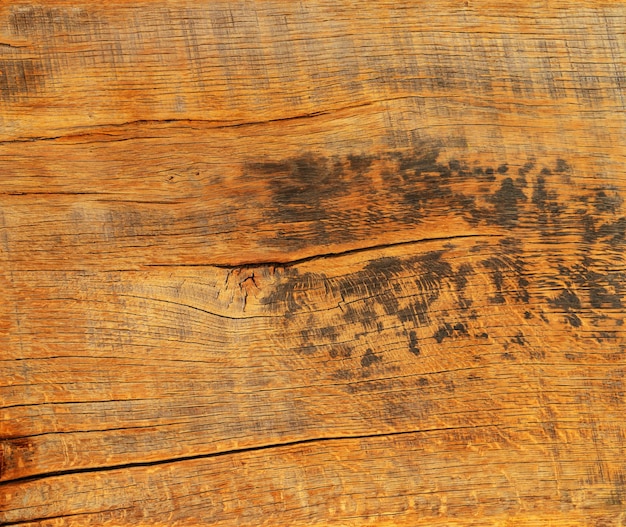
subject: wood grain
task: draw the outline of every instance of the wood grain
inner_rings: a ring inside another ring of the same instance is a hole
[[[625,159],[626,5],[620,2],[481,2],[475,1],[294,3],[281,0],[224,2],[118,0],[106,3],[44,0],[36,4],[9,2],[0,6],[0,520],[7,525],[574,525],[623,526],[626,522],[626,370]]]

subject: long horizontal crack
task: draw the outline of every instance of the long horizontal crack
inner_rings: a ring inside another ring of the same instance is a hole
[[[413,245],[432,242],[450,241],[462,239],[475,238],[501,238],[505,236],[501,234],[489,233],[491,234],[470,234],[439,237],[425,238],[361,247],[340,251],[318,254],[296,259],[280,261],[276,260],[263,260],[252,262],[222,264],[208,263],[195,263],[191,264],[179,263],[168,264],[164,263],[144,264],[145,267],[212,267],[226,269],[251,268],[271,266],[272,267],[289,267],[316,260],[331,258],[336,258],[378,250],[383,250],[396,247]]]
[[[401,96],[369,101],[353,105],[323,110],[291,116],[255,121],[225,121],[205,119],[182,118],[164,119],[145,119],[99,125],[91,127],[85,127],[85,132],[63,134],[56,136],[46,136],[24,137],[1,141],[0,144],[22,143],[44,141],[53,141],[61,139],[74,139],[88,138],[94,135],[106,135],[107,130],[123,128],[138,125],[149,125],[182,123],[191,125],[196,124],[208,125],[209,129],[225,129],[269,124],[273,123],[300,120],[352,110],[392,101],[416,98],[417,94]],[[112,135],[110,141],[126,141],[130,138],[123,138]],[[129,139],[147,139],[145,136]]]
[[[367,439],[390,437],[455,430],[485,428],[497,426],[496,424],[486,424],[484,425],[475,425],[422,429],[383,433],[336,436],[313,438],[235,449],[212,453],[183,456],[148,462],[138,462],[99,467],[82,468],[47,472],[35,475],[11,479],[0,482],[0,488],[4,486],[27,483],[55,477],[89,473],[105,472],[143,467],[150,467],[189,461],[216,458],[224,456],[264,451],[279,448],[287,448],[302,445],[335,441]]]
[[[93,201],[97,202],[126,203],[145,205],[144,204],[150,205],[154,204],[159,205],[173,205],[180,204],[180,201],[174,200],[149,200],[127,199],[123,197],[119,199],[114,199],[117,194],[108,192],[93,192],[71,191],[10,191],[6,192],[0,192],[1,196],[21,196],[28,197],[37,196],[48,197],[71,196],[79,196],[94,197]],[[99,197],[104,195],[104,198]]]
[[[32,518],[25,520],[14,521],[2,523],[2,527],[9,526],[16,526],[28,524],[31,525],[45,521],[55,520],[56,519],[69,518],[79,516],[85,516],[104,513],[109,513],[122,510],[126,510],[129,508],[123,507],[117,507],[119,508],[110,509],[99,511],[92,512],[74,513],[69,513],[61,515],[57,515],[44,517]]]
[[[211,311],[189,304],[164,299],[147,297],[137,295],[123,294],[122,297],[134,298],[142,300],[146,300],[152,302],[160,302],[178,306],[188,309],[198,311],[213,316],[224,319],[233,320],[246,320],[254,318],[275,318],[275,315],[254,315],[242,317],[235,317],[222,314]]]
[[[0,47],[4,47],[14,49],[28,48],[30,45],[26,43],[16,43],[4,42],[0,42]]]

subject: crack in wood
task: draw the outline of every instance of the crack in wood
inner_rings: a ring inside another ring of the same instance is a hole
[[[34,518],[30,518],[24,522],[24,520],[4,522],[1,524],[4,526],[8,526],[31,525],[37,523],[58,519],[69,518],[80,516],[86,516],[104,513],[107,513],[124,510],[130,510],[132,507],[117,507],[119,508],[108,509],[97,511],[93,511],[82,513],[69,513],[67,514],[50,516]]]
[[[140,467],[149,467],[205,459],[255,452],[259,452],[274,449],[296,447],[302,445],[323,443],[327,442],[401,436],[456,430],[490,428],[497,427],[498,424],[491,423],[489,424],[432,428],[383,433],[321,437],[297,440],[228,450],[206,454],[199,454],[159,460],[98,467],[92,467],[55,471],[0,481],[0,488],[10,485],[21,484],[56,477],[78,474],[130,469]]]
[[[45,141],[56,141],[62,139],[80,139],[100,135],[107,135],[111,137],[110,141],[116,142],[148,139],[152,138],[143,136],[121,138],[111,134],[107,134],[106,131],[112,129],[126,128],[134,126],[169,124],[204,125],[209,129],[219,130],[224,129],[238,128],[296,121],[334,114],[358,109],[393,101],[410,99],[421,97],[418,95],[405,95],[368,101],[357,104],[333,108],[297,115],[254,121],[230,121],[188,118],[156,119],[143,119],[114,123],[109,123],[91,127],[82,127],[89,131],[51,136],[20,137],[13,139],[0,141],[0,145],[16,143],[27,143]],[[95,142],[104,142],[100,140]]]
[[[506,235],[493,233],[491,234],[468,234],[440,237],[426,238],[360,247],[340,251],[318,254],[296,259],[283,261],[269,260],[262,260],[237,264],[194,263],[192,264],[178,263],[168,264],[161,263],[149,264],[144,264],[144,267],[210,267],[231,270],[262,267],[277,267],[284,268],[296,266],[305,263],[325,259],[339,258],[372,251],[382,251],[395,247],[408,246],[433,242],[441,242],[464,239],[475,238],[502,238]]]

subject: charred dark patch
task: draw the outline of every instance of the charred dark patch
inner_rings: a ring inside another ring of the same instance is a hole
[[[474,271],[471,265],[467,263],[463,263],[455,272],[454,277],[454,281],[458,298],[457,302],[460,309],[464,311],[468,310],[472,305],[473,301],[465,296],[465,290],[467,286],[469,277],[473,275]]]
[[[468,263],[463,263],[455,272],[454,279],[458,292],[464,292],[466,287],[468,283],[468,276],[471,276],[473,274],[473,270],[472,266]]]
[[[444,388],[447,392],[452,393],[454,392],[456,387],[453,379],[444,379],[443,384]]]
[[[328,213],[331,202],[349,193],[350,187],[344,173],[343,164],[338,160],[333,160],[311,154],[280,163],[252,164],[251,169],[264,174],[273,174],[269,181],[274,207],[272,214],[274,221],[289,223],[309,222],[314,226],[318,237],[324,239],[327,231],[327,223],[330,218]]]
[[[471,334],[478,338],[493,338],[513,359],[515,346],[526,346],[524,353],[540,360],[544,353],[533,349],[521,332],[507,338],[476,332],[481,310],[475,310],[477,286],[487,301],[504,309],[520,309],[513,304],[530,304],[532,293],[533,309],[520,310],[525,320],[536,319],[535,324],[549,324],[554,311],[569,327],[616,325],[622,320],[614,312],[623,309],[626,278],[617,259],[623,252],[626,235],[626,219],[619,191],[609,186],[589,188],[566,184],[574,170],[564,159],[547,168],[532,160],[521,166],[502,161],[491,167],[471,166],[457,158],[441,164],[437,147],[424,145],[412,152],[386,152],[374,156],[352,155],[341,158],[325,158],[311,153],[284,161],[249,165],[247,177],[262,177],[272,199],[267,219],[298,226],[297,243],[311,245],[355,239],[369,229],[385,232],[424,221],[454,221],[466,226],[488,225],[505,236],[496,243],[481,241],[468,248],[472,258],[458,262],[447,256],[456,243],[442,241],[443,250],[407,257],[388,256],[367,261],[361,269],[349,275],[330,279],[319,273],[299,273],[289,265],[273,290],[261,301],[291,315],[306,312],[309,300],[323,291],[338,304],[335,323],[321,329],[299,329],[304,351],[333,348],[332,357],[339,357],[338,343],[347,338],[350,360],[372,365],[370,354],[362,355],[367,342],[374,357],[381,358],[373,340],[381,333],[404,342],[408,355],[420,356],[419,329],[429,327],[434,341],[439,343]],[[559,250],[561,236],[570,245],[579,238],[580,251],[564,259]],[[353,207],[346,210],[344,198],[349,194]],[[438,303],[443,298],[450,301],[446,310]],[[533,241],[532,253],[528,252],[527,238]],[[293,243],[283,236],[278,243]],[[463,322],[454,321],[460,310]]]
[[[426,323],[426,314],[431,303],[438,298],[444,282],[451,277],[453,273],[451,265],[442,258],[443,252],[435,251],[418,256],[404,259],[384,257],[370,262],[352,277],[338,280],[337,285],[341,297],[345,299],[356,298],[365,296],[373,298],[373,302],[379,306],[388,315],[396,314],[404,322],[421,320]],[[396,292],[390,288],[394,283],[402,278],[406,288],[407,274],[414,287],[415,302],[408,306],[400,308]]]
[[[454,324],[446,323],[438,328],[436,332],[434,333],[433,338],[440,344],[447,338],[458,336],[467,336],[468,332],[466,326],[461,323]]]
[[[398,313],[400,304],[393,291],[386,291],[379,296],[378,300],[387,315],[394,315]]]
[[[346,359],[351,357],[353,353],[353,348],[349,345],[345,343],[339,344],[333,344],[329,352],[329,356],[332,358],[340,357]]]
[[[579,327],[583,324],[581,320],[576,314],[572,313],[567,313],[565,316],[566,321],[573,327]]]
[[[512,227],[517,222],[520,212],[520,203],[524,202],[528,199],[521,189],[516,186],[512,178],[508,177],[503,180],[499,189],[488,201],[494,205],[495,216],[500,224],[507,227]]]
[[[347,157],[349,164],[350,170],[359,173],[364,173],[369,170],[375,157],[366,155],[354,155],[352,154]]]
[[[306,342],[300,347],[299,352],[300,353],[304,355],[310,355],[314,354],[317,350],[315,345],[310,342]]]
[[[433,293],[423,300],[417,300],[398,310],[397,315],[400,322],[404,324],[424,325],[428,323],[429,321],[428,315],[430,303],[437,299],[438,295],[437,293]]]
[[[479,167],[474,171],[477,176],[482,176],[482,178],[486,181],[491,182],[496,180],[495,172],[493,168],[491,167],[486,167],[483,171],[483,169]]]
[[[330,326],[328,327],[324,327],[320,329],[320,335],[325,339],[327,339],[332,342],[336,342],[339,334],[338,333],[337,329],[334,327]]]
[[[382,360],[379,356],[375,355],[372,349],[368,348],[365,353],[361,359],[361,367],[368,368],[374,364],[382,362]]]
[[[574,286],[588,294],[588,301],[592,308],[597,309],[609,308],[618,309],[623,307],[623,298],[626,273],[598,271],[603,267],[595,260],[586,256],[579,263],[570,268],[564,267],[563,272]],[[551,301],[553,305],[570,312],[579,311],[582,307],[582,301],[570,290],[564,290],[557,298]]]
[[[364,268],[365,273],[370,272],[371,273],[388,280],[394,277],[401,275],[406,269],[406,264],[399,257],[383,257],[369,262]]]
[[[353,372],[348,369],[343,368],[336,370],[333,375],[335,379],[344,381],[347,380],[351,380],[354,376]]]
[[[488,259],[487,259],[482,262],[483,266],[489,270],[492,282],[496,290],[496,294],[488,299],[490,302],[496,304],[501,304],[505,303],[505,298],[503,294],[504,276],[504,272],[508,267],[505,262],[505,261],[497,257],[493,257]]]
[[[366,224],[378,230],[399,225],[418,225],[426,218],[457,218],[472,226],[482,223],[494,224],[509,228],[517,224],[527,199],[520,185],[507,175],[510,169],[507,163],[500,164],[497,169],[476,167],[472,170],[463,161],[451,160],[446,164],[438,162],[439,146],[432,144],[423,144],[411,152],[387,152],[373,156],[349,155],[344,158],[328,158],[310,153],[282,161],[251,163],[246,168],[245,177],[260,178],[268,184],[271,196],[271,206],[265,210],[268,221],[306,226],[304,236],[268,238],[266,243],[273,244],[323,243],[350,240]],[[474,184],[479,180],[485,183],[485,187],[471,195],[466,194],[467,183]],[[349,194],[356,207],[346,211],[341,198]]]
[[[565,312],[565,320],[573,327],[580,327],[582,323],[576,312],[581,311],[581,302],[578,296],[573,291],[565,289],[555,298],[548,301],[553,306]]]
[[[622,307],[622,303],[620,295],[610,291],[605,287],[596,283],[589,289],[589,295],[591,306],[595,308],[599,308],[608,307],[617,309]]]
[[[570,290],[563,290],[556,298],[550,301],[550,304],[554,306],[562,309],[566,311],[576,310],[580,310],[581,306],[580,300],[574,292]]]
[[[557,192],[549,188],[547,179],[552,177],[552,172],[548,169],[544,168],[536,178],[534,183],[532,196],[531,200],[534,207],[536,219],[539,229],[539,233],[542,237],[553,239],[564,234],[563,224],[561,216],[566,209],[564,205],[559,202],[559,198]]]
[[[583,240],[589,244],[606,243],[613,248],[622,248],[624,244],[626,233],[626,218],[618,218],[617,220],[604,222],[599,225],[599,220],[585,213],[582,217],[582,221],[584,228]]]
[[[621,207],[623,200],[616,192],[607,191],[600,189],[596,191],[594,198],[594,208],[597,214],[615,214]]]
[[[420,350],[418,346],[418,340],[415,331],[410,331],[409,334],[409,351],[413,354],[417,356],[421,355],[420,354]]]
[[[460,323],[456,323],[453,327],[454,331],[458,333],[460,335],[468,335],[467,329],[465,325],[465,324],[458,322]]]
[[[546,188],[546,180],[544,176],[537,176],[536,180],[532,195],[532,202],[536,207],[540,211],[544,211],[549,200],[550,196]]]
[[[262,209],[269,222],[298,226],[298,235],[290,235],[288,229],[265,241],[270,245],[301,247],[309,244],[324,244],[350,240],[363,235],[364,226],[378,232],[388,232],[399,227],[420,225],[426,217],[430,221],[460,221],[470,227],[485,224],[502,227],[517,237],[523,236],[526,229],[550,240],[583,228],[587,243],[606,242],[622,244],[626,236],[626,218],[598,219],[599,215],[617,215],[622,205],[619,193],[608,188],[578,191],[576,198],[583,207],[575,211],[575,200],[560,198],[555,188],[567,179],[572,170],[565,160],[559,159],[553,168],[542,167],[531,161],[518,168],[515,178],[510,163],[502,162],[496,168],[475,166],[471,168],[462,160],[454,159],[446,163],[439,162],[439,145],[424,143],[412,151],[384,152],[373,155],[348,155],[344,157],[328,158],[310,153],[280,161],[253,163],[247,166],[244,177],[260,178],[269,188],[271,199],[269,206]],[[346,210],[344,198],[348,195],[353,206]]]
[[[615,332],[604,331],[600,331],[600,332],[594,335],[595,340],[600,343],[616,341],[617,337]]]
[[[488,258],[481,262],[482,266],[487,270],[495,290],[495,294],[489,297],[488,301],[493,304],[502,304],[506,303],[506,296],[520,302],[528,303],[530,299],[530,294],[527,288],[529,284],[529,282],[525,275],[525,262],[522,256],[523,254],[519,240],[509,238],[505,238],[499,244],[501,248],[501,255]]]
[[[527,342],[524,335],[521,331],[518,331],[511,341],[512,343],[517,344],[521,346],[526,346]]]
[[[559,158],[556,163],[556,168],[555,170],[559,173],[563,173],[570,172],[571,168],[569,164],[564,160]]]

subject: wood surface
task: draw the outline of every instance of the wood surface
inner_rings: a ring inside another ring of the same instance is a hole
[[[571,526],[623,527],[626,523],[626,264],[626,3],[614,1],[360,1],[214,0],[8,1],[0,10],[0,525],[110,525]]]

